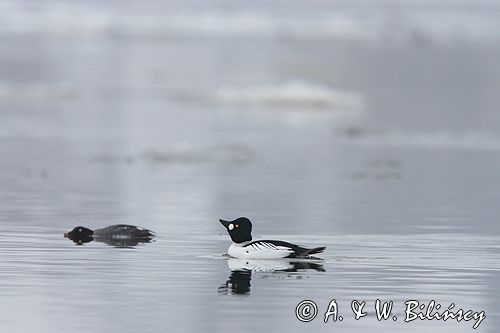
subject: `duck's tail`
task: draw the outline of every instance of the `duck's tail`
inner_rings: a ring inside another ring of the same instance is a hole
[[[321,253],[327,248],[325,247],[318,247],[311,249],[307,249],[307,253],[306,251],[305,255],[309,255]]]
[[[297,247],[296,250],[295,255],[292,257],[308,259],[311,255],[321,253],[327,248],[325,247],[318,247],[310,249],[309,248]]]

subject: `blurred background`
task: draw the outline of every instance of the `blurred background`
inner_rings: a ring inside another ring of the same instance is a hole
[[[411,295],[440,296],[479,310],[494,308],[500,279],[498,272],[499,254],[498,202],[500,198],[500,1],[357,0],[353,1],[300,0],[244,1],[148,1],[88,0],[46,1],[0,0],[0,230],[1,282],[0,321],[11,332],[41,328],[50,331],[67,316],[79,317],[66,328],[132,331],[142,319],[142,329],[158,330],[172,324],[187,331],[200,327],[225,331],[251,311],[265,311],[275,316],[259,325],[303,330],[293,318],[293,306],[302,298],[331,291],[350,300],[363,284],[368,295],[391,295],[402,300]],[[217,219],[252,218],[255,234],[328,247],[327,275],[316,276],[316,287],[272,283],[261,286],[261,299],[252,288],[253,303],[226,322],[217,319],[226,312],[205,313],[200,324],[184,322],[194,302],[204,307],[219,301],[228,312],[244,304],[211,296],[218,285],[208,281],[224,281],[228,272],[224,262],[202,257],[226,252],[229,240]],[[158,241],[137,251],[134,258],[102,245],[89,245],[86,252],[61,239],[62,233],[79,224],[94,228],[121,223],[140,225],[158,232]],[[273,292],[279,291],[280,306],[261,309]],[[175,290],[186,303],[179,308],[167,302]],[[430,328],[440,332],[458,328],[434,322]],[[371,255],[388,254],[391,260],[375,264]],[[79,300],[67,305],[62,298],[76,291]],[[86,275],[71,273],[74,264],[83,267]],[[140,260],[141,272],[123,274],[124,269],[136,268]],[[400,267],[398,273],[387,274],[386,265]],[[123,308],[130,296],[135,302],[132,308]],[[178,256],[187,260],[179,269]],[[354,332],[362,324],[351,321]],[[29,313],[31,322],[19,320]],[[96,293],[83,293],[88,286]],[[422,329],[417,324],[404,329]],[[332,329],[318,324],[315,329]]]

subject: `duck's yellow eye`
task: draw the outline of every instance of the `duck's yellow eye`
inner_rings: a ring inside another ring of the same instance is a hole
[[[237,224],[235,224],[235,227],[238,228],[240,226]]]

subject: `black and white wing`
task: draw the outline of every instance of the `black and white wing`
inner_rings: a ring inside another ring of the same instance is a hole
[[[282,241],[272,240],[261,240],[259,241],[255,241],[248,244],[244,247],[249,251],[253,251],[252,258],[270,259],[277,258],[311,258],[310,255],[320,253],[325,250],[325,247],[307,248],[286,242]]]
[[[295,252],[292,247],[287,243],[283,242],[279,242],[266,240],[256,241],[246,244],[243,248],[246,253],[245,257],[256,259],[270,259],[285,258],[289,256]]]

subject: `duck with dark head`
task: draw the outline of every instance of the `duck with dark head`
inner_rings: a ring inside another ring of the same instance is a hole
[[[72,240],[75,244],[80,245],[94,240],[99,242],[103,242],[109,245],[117,247],[129,247],[137,245],[140,243],[150,243],[156,235],[151,231],[143,228],[130,225],[120,224],[94,230],[82,226],[78,226],[72,229],[71,231],[64,233],[64,237]]]
[[[240,259],[267,259],[290,258],[302,258],[304,259],[313,258],[312,255],[321,253],[326,249],[323,246],[319,247],[309,248],[279,240],[253,240],[252,235],[252,223],[247,217],[240,217],[232,221],[219,220],[221,224],[225,227],[232,241],[228,251],[229,256]]]

